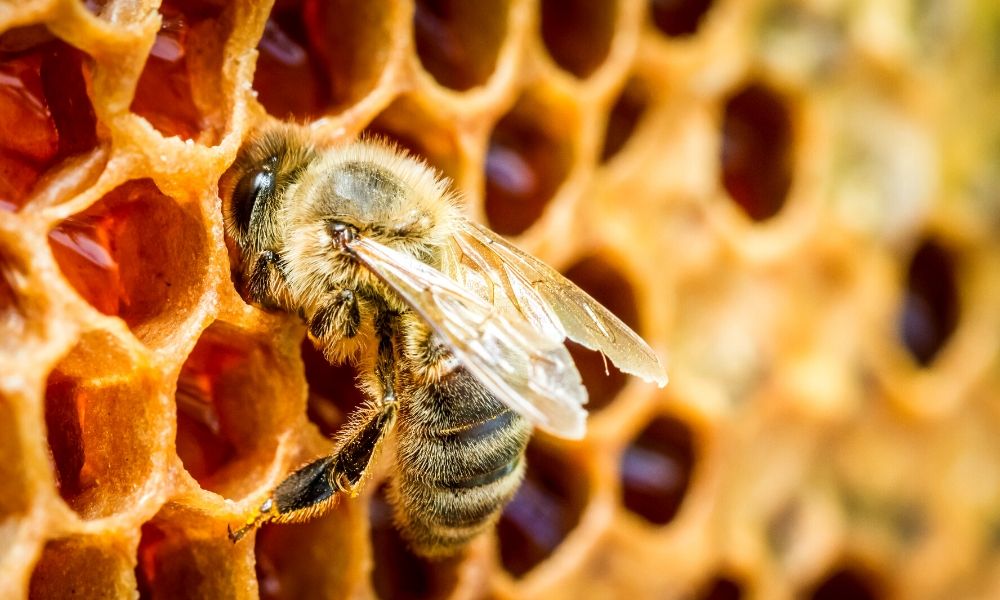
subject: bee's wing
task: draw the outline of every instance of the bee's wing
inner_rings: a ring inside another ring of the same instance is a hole
[[[590,349],[602,352],[621,370],[662,386],[667,383],[666,373],[652,349],[629,327],[585,292],[542,261],[518,249],[493,232],[467,220],[454,237],[458,255],[455,260],[456,278],[460,281],[488,281],[489,293],[507,295],[506,305],[515,307],[528,322],[544,331],[560,330],[567,337]],[[497,306],[505,306],[502,302],[494,301]]]
[[[512,409],[544,429],[563,437],[577,439],[584,435],[586,413],[580,406],[586,402],[586,392],[570,355],[562,343],[538,332],[522,319],[510,318],[463,288],[439,271],[414,258],[365,238],[357,238],[348,245],[359,260],[421,316],[465,367],[499,399]]]

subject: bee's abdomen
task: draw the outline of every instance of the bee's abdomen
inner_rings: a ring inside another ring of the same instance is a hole
[[[532,429],[528,423],[497,400],[463,369],[458,369],[436,383],[410,391],[402,404],[397,432],[398,448],[398,467],[392,491],[397,521],[404,536],[417,552],[429,555],[445,555],[458,551],[464,544],[491,524],[518,487],[524,472],[523,453]]]

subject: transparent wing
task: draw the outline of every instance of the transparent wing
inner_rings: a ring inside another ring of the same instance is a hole
[[[655,353],[640,337],[619,319],[581,289],[542,261],[520,250],[493,232],[467,220],[453,241],[458,255],[454,260],[455,278],[465,284],[475,281],[487,282],[487,293],[508,296],[503,300],[493,299],[494,305],[513,307],[530,323],[550,336],[558,332],[592,350],[602,352],[621,370],[662,386],[667,383],[667,376]]]
[[[407,255],[367,239],[357,238],[348,245],[360,262],[397,293],[415,312],[421,316],[470,372],[505,404],[540,427],[562,437],[578,439],[584,435],[586,413],[580,406],[586,402],[586,392],[572,359],[563,344],[535,330],[524,319],[511,319],[435,269]]]

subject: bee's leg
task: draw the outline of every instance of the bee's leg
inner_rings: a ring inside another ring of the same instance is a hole
[[[340,492],[355,495],[382,442],[395,423],[397,408],[395,401],[364,408],[367,413],[360,419],[352,420],[353,426],[333,454],[316,460],[295,471],[279,484],[243,526],[235,531],[230,528],[229,537],[234,543],[266,522],[299,522],[321,514],[331,507]]]
[[[251,531],[268,522],[297,522],[316,516],[329,508],[340,492],[355,496],[383,440],[395,425],[398,405],[394,390],[394,355],[391,326],[386,325],[390,319],[381,314],[377,319],[379,334],[379,344],[375,367],[375,373],[382,388],[382,396],[378,403],[367,405],[359,409],[362,415],[351,419],[347,426],[347,433],[341,436],[339,445],[333,454],[316,460],[297,470],[281,482],[240,529],[228,533],[234,543]]]
[[[254,257],[245,275],[244,293],[248,300],[268,308],[279,308],[287,311],[290,305],[288,287],[278,254],[271,250],[264,250]]]
[[[308,321],[309,331],[312,337],[324,345],[345,338],[351,338],[355,336],[360,328],[361,320],[360,308],[356,294],[350,290],[335,290],[328,293],[322,306],[311,315]]]

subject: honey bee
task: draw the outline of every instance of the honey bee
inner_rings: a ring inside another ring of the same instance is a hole
[[[244,146],[220,185],[227,234],[244,297],[253,304],[300,315],[311,339],[330,362],[352,359],[368,401],[354,413],[335,441],[335,451],[298,469],[281,482],[238,530],[228,533],[234,542],[264,523],[301,521],[324,512],[340,495],[357,496],[382,443],[394,431],[397,450],[389,497],[398,529],[415,552],[428,556],[452,555],[494,522],[519,485],[525,469],[524,452],[534,425],[564,439],[584,436],[586,392],[565,344],[566,337],[607,356],[623,371],[665,386],[666,375],[655,354],[636,333],[557,271],[464,216],[447,182],[423,162],[379,140],[362,140],[338,147],[318,148],[300,128],[283,125],[263,131]]]

